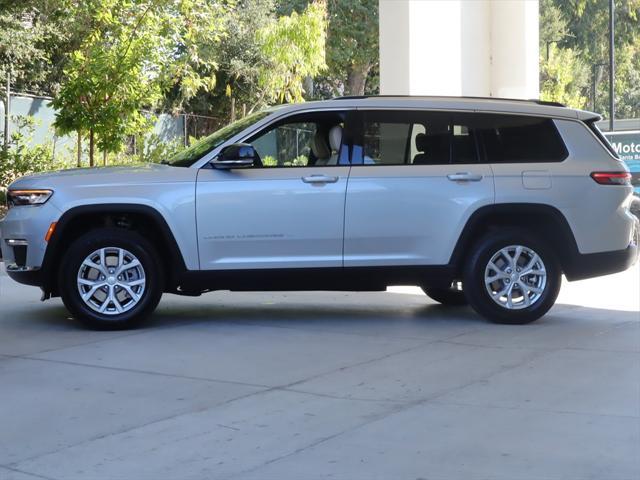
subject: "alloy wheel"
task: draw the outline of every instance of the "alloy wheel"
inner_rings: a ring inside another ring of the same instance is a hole
[[[107,315],[117,315],[129,311],[139,303],[145,291],[146,279],[144,268],[138,258],[127,250],[116,247],[107,247],[96,250],[86,257],[79,268],[77,276],[77,288],[83,302],[94,311]]]
[[[520,245],[511,245],[501,249],[492,256],[485,269],[484,280],[486,289],[493,301],[502,307],[509,310],[517,310],[529,307],[540,300],[547,284],[547,273],[544,263],[539,255],[533,249]]]

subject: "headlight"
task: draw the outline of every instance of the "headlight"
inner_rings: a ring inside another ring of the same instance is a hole
[[[36,189],[31,190],[9,190],[7,193],[7,203],[9,208],[14,206],[37,205],[43,204],[52,196],[53,192],[52,190]]]

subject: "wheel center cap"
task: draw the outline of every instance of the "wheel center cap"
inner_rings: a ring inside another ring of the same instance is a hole
[[[107,283],[112,286],[116,284],[116,278],[113,276],[109,276],[107,279]]]
[[[511,280],[515,282],[516,281],[517,281],[519,277],[517,273],[516,275],[515,273],[511,275]]]

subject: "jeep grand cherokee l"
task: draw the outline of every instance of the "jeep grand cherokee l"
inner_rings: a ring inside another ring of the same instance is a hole
[[[232,123],[161,164],[65,171],[23,177],[8,187],[8,213],[0,225],[1,245],[8,275],[17,281],[42,287],[44,299],[58,295],[75,318],[94,328],[122,328],[134,325],[154,310],[164,292],[195,296],[211,290],[332,290],[381,291],[394,284],[418,284],[433,299],[444,304],[470,304],[478,313],[495,322],[517,324],[533,321],[546,313],[557,298],[563,273],[569,281],[623,271],[637,259],[638,222],[629,212],[632,190],[629,171],[610,149],[594,124],[599,115],[541,102],[492,99],[429,97],[353,97],[270,108]]]

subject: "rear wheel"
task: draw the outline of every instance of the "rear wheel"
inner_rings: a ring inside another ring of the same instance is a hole
[[[470,304],[477,312],[495,323],[512,324],[523,324],[531,322],[543,316],[553,305],[558,295],[561,283],[561,271],[553,253],[542,242],[526,231],[512,231],[514,232],[495,233],[484,237],[476,244],[465,267],[464,278],[465,292]]]
[[[92,329],[123,329],[135,327],[154,310],[160,299],[163,289],[162,269],[158,265],[157,257],[154,247],[145,239],[135,232],[119,229],[98,229],[85,234],[72,244],[64,255],[59,280],[61,297],[65,305],[75,318]]]
[[[444,288],[422,287],[422,288],[426,295],[440,304],[448,306],[458,306],[467,305],[468,303],[460,282],[455,282],[448,288]]]

